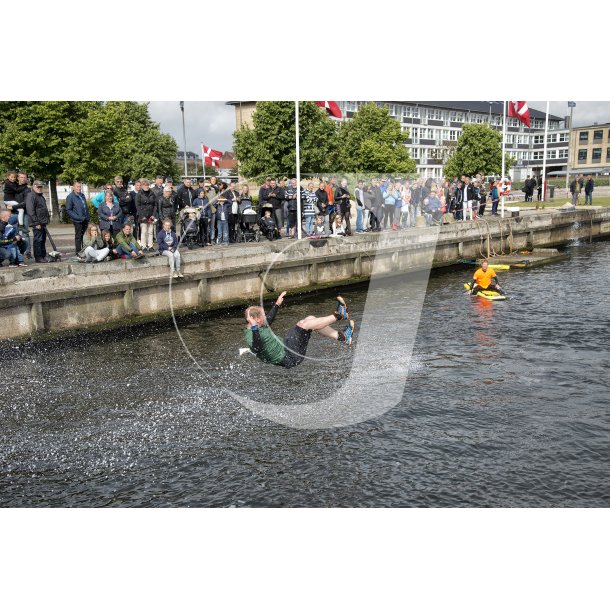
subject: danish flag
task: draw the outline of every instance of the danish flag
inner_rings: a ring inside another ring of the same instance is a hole
[[[527,102],[523,101],[508,101],[508,116],[511,117],[516,118],[523,123],[529,128],[530,126],[530,115],[528,107]]]
[[[202,154],[205,166],[219,167],[219,162],[221,158],[223,153],[220,151],[215,150],[202,144]]]
[[[315,103],[320,107],[325,109],[332,116],[338,118],[342,118],[342,114],[337,102],[333,101],[316,101]]]

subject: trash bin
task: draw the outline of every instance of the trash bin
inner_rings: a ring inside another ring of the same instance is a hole
[[[549,199],[553,199],[554,198],[555,186],[556,185],[549,185]]]

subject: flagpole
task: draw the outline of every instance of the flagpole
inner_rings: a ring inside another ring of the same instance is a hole
[[[570,118],[568,134],[568,154],[566,170],[566,197],[568,196],[569,190],[569,180],[570,166],[571,142],[571,136],[573,124],[573,109],[576,103],[568,101],[568,104],[570,108]]]
[[[301,196],[300,159],[299,114],[298,99],[295,103],[295,114],[296,148],[296,170],[297,192],[297,239],[302,239],[301,200]]]
[[[204,147],[203,143],[201,143],[202,163],[202,165],[203,175],[204,181],[206,177],[205,172],[205,156]]]
[[[546,169],[547,147],[547,143],[549,120],[549,104],[551,103],[547,100],[546,111],[546,116],[544,136],[543,158],[542,177],[542,185],[543,189],[542,194],[542,203],[546,202]]]
[[[503,125],[502,148],[502,165],[501,176],[502,192],[504,194],[505,164],[505,154],[506,132],[507,125],[506,124],[506,101],[503,101]],[[504,218],[504,211],[505,197],[502,193],[501,198],[501,217]]]

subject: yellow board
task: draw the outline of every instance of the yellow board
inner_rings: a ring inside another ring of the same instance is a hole
[[[510,269],[510,265],[504,264],[488,264],[488,267],[493,269],[496,271],[503,271],[508,270]]]
[[[474,296],[478,296],[485,299],[493,301],[497,301],[506,300],[506,296],[505,296],[493,291],[481,290]],[[470,285],[465,283],[464,287],[467,291],[470,295]]]

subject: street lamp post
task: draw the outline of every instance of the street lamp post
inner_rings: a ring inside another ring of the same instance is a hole
[[[569,184],[570,162],[570,156],[572,151],[571,140],[571,136],[573,129],[573,109],[576,104],[572,101],[568,101],[568,105],[570,109],[570,119],[568,135],[568,156],[566,170],[566,197],[569,192]]]
[[[188,175],[187,162],[186,138],[185,126],[184,107],[184,101],[180,101],[180,107],[182,114],[183,137],[184,147],[184,175],[186,176]]]

